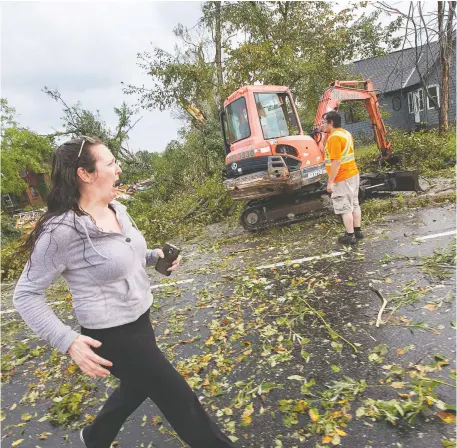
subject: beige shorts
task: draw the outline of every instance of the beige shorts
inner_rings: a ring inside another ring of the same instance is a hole
[[[360,208],[358,199],[360,178],[359,174],[358,174],[348,179],[343,181],[333,183],[333,190],[331,196],[335,214],[345,214],[354,212],[355,209]]]

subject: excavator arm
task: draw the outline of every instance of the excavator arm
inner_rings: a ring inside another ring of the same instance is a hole
[[[342,101],[355,100],[363,101],[367,109],[373,128],[376,142],[381,154],[382,159],[389,159],[392,153],[391,142],[387,140],[387,134],[374,87],[370,80],[364,81],[334,81],[324,93],[321,99],[315,118],[313,135],[316,140],[316,135],[321,135],[323,118],[324,114],[333,110],[338,111],[338,106]],[[317,142],[321,150],[324,148],[327,138],[325,134]]]

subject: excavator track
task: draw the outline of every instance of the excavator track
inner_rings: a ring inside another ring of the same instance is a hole
[[[273,221],[268,221],[264,216],[259,222],[255,218],[255,223],[251,224],[246,224],[243,220],[243,214],[252,215],[253,213],[257,214],[259,210],[255,207],[246,207],[243,212],[240,218],[242,226],[249,232],[255,232],[265,230],[270,228],[279,227],[283,225],[287,225],[299,222],[305,220],[307,215],[305,214],[300,215],[296,216],[292,219],[287,217]]]
[[[311,211],[319,210],[323,208],[323,201],[322,196],[327,194],[325,184],[319,183],[314,189],[302,192],[271,197],[253,200],[247,202],[240,216],[240,223],[247,231],[254,232],[269,228],[303,221]]]
[[[326,190],[326,182],[320,181],[314,187],[287,194],[259,199],[255,199],[247,202],[240,216],[240,223],[247,231],[254,232],[269,228],[303,221],[312,212],[325,209],[324,197],[328,194]],[[387,173],[367,173],[361,175],[359,195],[360,202],[378,193],[383,193],[395,191],[421,191],[419,184],[417,171],[399,171]]]

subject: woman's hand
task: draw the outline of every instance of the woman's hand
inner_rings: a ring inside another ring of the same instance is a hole
[[[172,262],[172,266],[171,267],[166,270],[168,271],[172,271],[178,268],[179,265],[182,258],[182,257],[180,254],[177,259]]]
[[[102,367],[100,366],[106,366],[111,367],[113,364],[109,361],[99,356],[90,348],[91,346],[97,348],[101,346],[101,342],[80,334],[75,340],[70,347],[68,351],[69,354],[75,363],[80,367],[83,372],[92,378],[104,377],[110,374],[110,372]]]
[[[166,270],[168,271],[174,271],[179,266],[181,259],[182,261],[182,257],[180,254],[177,259],[172,262],[172,266],[171,267]],[[164,254],[162,250],[163,249],[156,249],[157,254],[160,258],[164,258]]]

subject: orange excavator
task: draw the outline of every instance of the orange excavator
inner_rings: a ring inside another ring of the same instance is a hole
[[[289,87],[279,86],[243,86],[226,99],[220,117],[226,152],[224,173],[224,186],[233,199],[247,201],[240,217],[241,223],[245,229],[252,231],[287,222],[293,222],[303,219],[309,212],[323,208],[326,191],[326,176],[324,151],[327,135],[322,131],[323,117],[328,111],[337,110],[342,101],[361,101],[365,103],[373,127],[375,139],[381,154],[380,161],[391,162],[395,160],[382,118],[375,90],[370,80],[360,81],[335,81],[327,88],[322,96],[315,118],[313,130],[307,135],[303,131]],[[375,192],[396,191],[420,191],[417,171],[394,171],[386,173],[369,173],[361,174],[360,198],[367,198]]]

